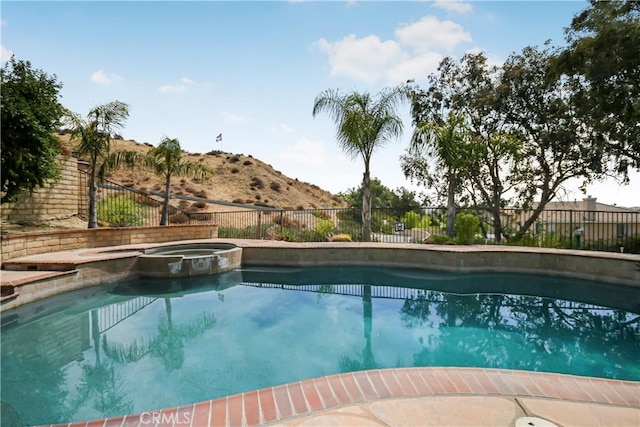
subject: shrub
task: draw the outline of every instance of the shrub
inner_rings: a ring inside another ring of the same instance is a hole
[[[198,202],[194,202],[191,206],[195,208],[202,209],[206,207],[207,206],[206,202],[202,201],[196,201]]]
[[[240,160],[239,156],[235,155],[233,156],[229,159],[229,163],[236,163],[240,161]]]
[[[236,203],[243,204],[245,200],[238,198],[232,200],[232,203]]]
[[[244,166],[252,165],[253,163],[249,160],[245,160],[243,163]]]
[[[181,212],[177,212],[169,215],[168,219],[170,224],[183,224],[188,222],[189,218],[185,213]]]
[[[330,217],[330,216],[327,212],[323,211],[316,211],[312,212],[312,215],[318,218],[325,219],[329,219]]]
[[[144,225],[144,221],[148,216],[147,207],[137,202],[129,195],[121,194],[114,196],[107,196],[101,199],[98,204],[98,220],[107,223],[111,226],[118,227],[139,226]]]
[[[436,234],[432,234],[427,240],[426,243],[443,244],[455,244],[454,240],[449,237],[450,236]]]
[[[456,235],[458,243],[465,244],[472,244],[474,241],[475,235],[478,230],[480,222],[479,218],[477,216],[470,213],[463,212],[456,215],[455,222],[455,227]]]
[[[350,235],[342,233],[343,234],[339,234],[332,236],[331,241],[334,242],[351,242],[352,240]]]
[[[389,223],[384,223],[386,224],[382,224],[380,231],[385,234],[392,234],[395,232],[395,228],[393,224]]]
[[[195,192],[192,194],[196,197],[203,198],[207,198],[207,194],[205,190],[200,190]]]
[[[235,167],[231,169],[231,173],[238,173],[239,171],[239,169]]]
[[[252,177],[250,186],[255,187],[262,190],[263,188],[264,190],[264,183],[260,178],[256,177]]]
[[[279,192],[281,187],[281,184],[277,182],[273,181],[272,181],[270,185],[270,188],[274,191]]]
[[[274,223],[283,227],[294,227],[299,228],[301,223],[297,220],[293,220],[290,216],[286,215],[277,215],[273,220]]]
[[[429,218],[425,216],[426,217],[421,217],[421,215],[413,211],[409,211],[402,216],[401,221],[405,224],[405,228],[409,229],[418,228],[427,228],[429,225]]]
[[[333,220],[329,219],[321,218],[316,219],[316,224],[315,231],[319,234],[328,238],[330,236],[334,229],[334,224]]]

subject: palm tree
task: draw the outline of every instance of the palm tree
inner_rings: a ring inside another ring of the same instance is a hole
[[[164,205],[160,225],[167,225],[170,199],[171,179],[174,176],[178,176],[202,179],[207,179],[213,174],[213,170],[199,163],[182,160],[182,150],[178,139],[174,138],[172,139],[165,136],[158,146],[151,149],[147,155],[150,160],[150,166],[156,175],[164,177],[165,183]]]
[[[345,153],[353,158],[361,156],[364,162],[365,169],[363,174],[362,223],[363,221],[362,241],[371,241],[371,192],[370,163],[372,155],[375,150],[391,140],[401,136],[403,129],[403,123],[395,111],[398,104],[408,99],[408,92],[404,86],[398,86],[393,88],[387,88],[378,93],[378,99],[374,100],[368,93],[361,93],[355,92],[343,94],[338,90],[329,89],[319,94],[315,100],[313,110],[313,117],[323,111],[327,112],[337,126],[337,140],[339,145]]]
[[[459,192],[463,174],[466,169],[463,162],[468,162],[471,154],[468,142],[469,134],[462,116],[450,113],[446,121],[442,122],[431,122],[419,123],[414,131],[407,155],[402,157],[403,167],[405,174],[423,180],[425,185],[435,188],[443,177],[446,186],[447,208],[447,234],[452,237],[455,231],[454,224],[456,213],[455,195]],[[435,161],[435,171],[428,167],[431,161]]]
[[[131,167],[142,167],[150,169],[158,176],[163,177],[165,182],[164,201],[160,225],[167,225],[169,212],[170,200],[171,180],[173,176],[178,176],[202,179],[207,179],[215,172],[206,166],[199,163],[187,161],[182,158],[183,151],[177,138],[169,138],[165,135],[159,145],[151,149],[146,155],[138,152],[128,151],[120,151],[112,154],[105,163],[105,169],[109,169],[117,167],[121,165]]]
[[[71,141],[77,143],[77,150],[80,156],[89,158],[89,184],[88,228],[94,228],[98,227],[97,216],[97,178],[102,179],[104,175],[103,161],[111,154],[111,142],[114,137],[115,130],[123,127],[125,121],[129,116],[128,105],[119,101],[114,101],[106,104],[97,106],[90,110],[85,120],[75,113],[68,113],[66,122],[72,126]]]

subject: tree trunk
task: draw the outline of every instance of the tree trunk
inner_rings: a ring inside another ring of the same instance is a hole
[[[98,227],[97,216],[97,189],[95,173],[93,169],[89,178],[89,195],[88,218],[88,227],[89,229]]]
[[[455,178],[449,176],[448,180],[447,199],[447,234],[450,238],[455,236],[455,220],[456,212],[455,197],[455,193],[456,185]]]
[[[170,177],[166,178],[165,189],[163,208],[160,224],[160,226],[164,226],[168,225],[168,218],[170,199]]]
[[[362,220],[363,224],[362,229],[362,242],[371,242],[371,183],[369,169],[369,165],[365,163],[365,171],[363,175],[363,189],[362,212]]]
[[[363,352],[363,363],[365,369],[375,369],[376,364],[372,350],[371,342],[372,330],[372,290],[370,285],[362,285],[363,297],[363,316],[364,326],[365,348]]]
[[[500,212],[495,212],[494,210],[493,214],[493,218],[494,236],[496,243],[500,244],[502,239],[503,231],[503,229],[501,223]]]

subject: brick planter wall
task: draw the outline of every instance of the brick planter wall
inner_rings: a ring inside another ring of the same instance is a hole
[[[172,241],[198,239],[208,239],[217,237],[218,227],[214,225],[172,225],[168,226],[113,228],[105,228],[74,230],[61,230],[46,232],[20,233],[0,236],[2,251],[0,261],[4,261],[14,258],[25,256],[58,251],[144,243],[160,243]]]

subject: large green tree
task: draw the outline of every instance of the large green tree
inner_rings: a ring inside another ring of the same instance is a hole
[[[570,78],[573,85],[572,102],[576,108],[576,112],[585,118],[589,126],[598,131],[593,135],[592,144],[604,146],[604,154],[609,155],[616,159],[615,171],[626,178],[629,166],[640,168],[640,2],[628,0],[599,1],[590,0],[590,6],[574,17],[569,27],[565,29],[568,45],[559,54],[556,61],[557,70]]]
[[[436,72],[427,77],[428,86],[424,89],[414,86],[411,91],[413,124],[417,130],[422,128],[454,131],[461,126],[465,128],[465,139],[453,138],[465,144],[463,148],[453,145],[451,153],[443,152],[451,166],[455,168],[461,202],[468,203],[489,214],[495,237],[499,243],[503,234],[502,209],[507,205],[514,205],[517,200],[506,195],[512,193],[518,181],[513,179],[515,166],[521,157],[520,141],[511,134],[502,117],[495,112],[495,100],[499,71],[498,67],[489,65],[483,53],[465,55],[458,63],[449,57],[443,59]],[[423,152],[409,152],[403,166],[406,176],[431,186],[443,194],[448,182],[436,179],[443,176],[439,173],[446,164],[441,162],[440,169],[435,167],[432,159]],[[451,113],[455,114],[462,123],[452,122]]]
[[[403,86],[383,89],[374,100],[369,93],[350,92],[345,94],[337,90],[330,89],[322,92],[315,99],[312,113],[314,117],[321,112],[326,112],[337,126],[336,138],[338,143],[345,153],[353,158],[360,156],[364,162],[362,210],[362,240],[366,242],[371,241],[371,193],[370,162],[374,151],[386,143],[401,136],[403,129],[402,121],[396,112],[398,105],[407,99],[407,89]]]
[[[60,144],[54,133],[64,113],[64,108],[59,102],[59,92],[63,85],[56,80],[56,75],[49,76],[43,70],[33,69],[29,61],[16,60],[14,56],[0,69],[1,83],[1,114],[0,125],[2,185],[2,202],[13,201],[22,191],[31,191],[44,186],[46,181],[59,178],[59,168],[56,158],[60,151]]]
[[[503,233],[501,209],[508,206],[532,209],[532,215],[508,235],[516,240],[522,237],[543,211],[547,203],[562,193],[564,184],[572,178],[581,179],[586,183],[604,176],[608,165],[602,146],[592,143],[594,130],[583,121],[570,99],[573,89],[569,80],[561,77],[553,69],[554,52],[549,48],[527,47],[520,52],[510,55],[501,67],[494,68],[486,66],[486,58],[481,54],[466,55],[458,65],[451,60],[444,60],[437,75],[430,80],[432,84],[426,91],[416,91],[413,104],[414,123],[418,125],[425,122],[441,120],[444,114],[450,111],[462,112],[467,118],[469,128],[474,138],[472,162],[467,165],[467,186],[473,199],[491,214],[497,240]]]
[[[77,144],[77,151],[81,157],[88,159],[89,163],[89,195],[88,218],[88,228],[98,228],[97,213],[97,180],[103,178],[105,170],[104,162],[112,152],[112,143],[116,130],[122,128],[129,115],[128,105],[119,101],[115,101],[97,106],[90,110],[85,120],[75,113],[68,113],[67,122],[72,127],[71,141]]]
[[[547,204],[564,191],[563,186],[570,179],[579,179],[586,183],[605,176],[607,169],[607,158],[601,146],[593,143],[594,131],[576,112],[574,104],[570,101],[571,87],[569,83],[555,74],[552,69],[553,52],[548,48],[542,49],[527,46],[521,53],[510,55],[503,65],[493,104],[494,109],[503,119],[505,124],[522,142],[522,157],[515,167],[515,178],[519,184],[515,190],[522,207],[532,207],[532,214],[515,232],[513,236],[517,241],[535,222]]]

